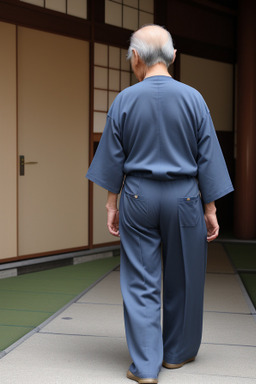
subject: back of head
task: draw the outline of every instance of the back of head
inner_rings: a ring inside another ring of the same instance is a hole
[[[174,50],[172,38],[169,32],[165,29],[157,25],[147,25],[138,30],[131,36],[130,45],[127,56],[128,59],[131,59],[133,50],[136,50],[140,57],[148,67],[150,67],[158,63],[163,63],[166,65],[167,69],[172,62],[174,57]]]

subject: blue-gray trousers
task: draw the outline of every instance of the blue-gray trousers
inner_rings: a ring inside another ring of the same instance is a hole
[[[202,330],[203,298],[207,253],[207,232],[197,182],[195,178],[186,178],[169,181],[158,181],[143,177],[127,176],[125,182],[120,201],[121,274],[121,287],[124,305],[124,316],[127,342],[132,362],[129,370],[135,375],[142,378],[157,378],[163,360],[168,363],[180,363],[196,356],[201,342]],[[163,269],[163,319],[161,327],[161,279]]]

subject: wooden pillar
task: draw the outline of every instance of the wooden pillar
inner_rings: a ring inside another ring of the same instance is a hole
[[[256,0],[239,0],[238,15],[238,38],[237,51],[238,57],[237,74],[238,78],[237,83],[237,147],[235,197],[235,234],[238,238],[245,239],[252,239],[256,237]]]

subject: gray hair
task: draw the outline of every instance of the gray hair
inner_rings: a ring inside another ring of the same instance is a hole
[[[132,57],[132,51],[135,50],[147,66],[150,67],[158,63],[164,63],[168,69],[174,58],[174,50],[173,41],[170,33],[163,27],[158,27],[163,29],[167,35],[167,40],[165,44],[150,42],[140,38],[136,36],[136,32],[131,35],[130,44],[127,55],[127,59],[130,60]]]

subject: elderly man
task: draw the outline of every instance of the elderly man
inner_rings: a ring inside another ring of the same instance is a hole
[[[176,59],[171,36],[162,26],[150,25],[140,29],[132,35],[128,55],[133,70],[140,83],[123,90],[116,98],[109,111],[105,128],[97,151],[87,174],[89,179],[108,190],[107,210],[108,218],[107,223],[110,233],[121,238],[121,269],[120,276],[124,307],[124,314],[127,342],[132,361],[126,377],[140,383],[157,383],[161,366],[171,369],[178,368],[195,359],[201,342],[204,285],[208,242],[218,237],[219,228],[216,216],[215,200],[231,192],[233,188],[215,132],[209,111],[202,97],[196,90],[173,79],[168,72],[168,67]],[[161,272],[163,266],[163,325],[161,329]],[[118,195],[121,189],[120,218],[117,203]]]

